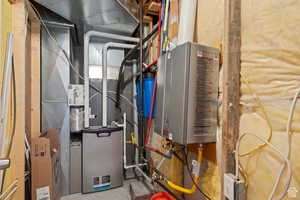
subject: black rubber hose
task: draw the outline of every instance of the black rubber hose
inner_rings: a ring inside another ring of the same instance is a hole
[[[192,174],[192,171],[188,165],[188,149],[187,152],[184,150],[182,151],[184,151],[186,166],[188,173],[190,177],[193,182],[193,183],[196,187],[197,189],[206,199],[211,200],[211,198],[206,194],[205,194],[195,181]]]
[[[126,84],[124,82],[124,67],[126,63],[134,54],[139,48],[139,44],[138,44],[133,48],[129,50],[129,51],[126,55],[121,64],[118,77],[117,92],[116,96],[117,104],[116,102],[116,107],[119,107],[120,103],[120,94],[123,92],[121,92]],[[153,37],[157,32],[159,28],[159,24],[157,23],[154,27],[152,31],[144,38],[142,42],[143,44]]]

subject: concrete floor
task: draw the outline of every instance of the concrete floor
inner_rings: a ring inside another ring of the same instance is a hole
[[[137,180],[134,180],[130,181],[125,181],[123,187],[121,187],[105,191],[87,194],[79,194],[81,193],[65,196],[60,199],[62,200],[131,200],[130,194],[129,191],[129,184],[134,181],[136,181]]]

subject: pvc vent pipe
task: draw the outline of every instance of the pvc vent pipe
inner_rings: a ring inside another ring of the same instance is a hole
[[[108,110],[107,95],[107,57],[108,49],[111,48],[112,48],[131,49],[135,47],[135,45],[125,44],[121,43],[117,43],[109,42],[104,45],[102,53],[103,53],[103,57],[102,62],[103,65],[102,70],[102,125],[103,127],[107,127],[107,114]]]
[[[90,115],[89,102],[89,45],[91,37],[97,37],[110,39],[115,40],[131,42],[137,43],[139,42],[139,38],[130,37],[119,35],[106,33],[94,31],[88,31],[84,36],[84,97],[84,126],[85,128],[89,128],[89,119]]]
[[[187,1],[181,1],[180,12],[179,26],[178,41],[178,45],[180,45],[187,42],[193,42],[195,26],[196,17],[197,5],[197,0],[189,0]]]

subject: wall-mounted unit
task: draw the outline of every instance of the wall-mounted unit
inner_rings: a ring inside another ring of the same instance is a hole
[[[219,50],[214,48],[192,43],[186,43],[177,47],[173,50],[160,58],[158,70],[157,103],[157,109],[156,132],[166,136],[171,140],[180,144],[201,143],[216,142],[217,120],[218,96],[219,62]]]

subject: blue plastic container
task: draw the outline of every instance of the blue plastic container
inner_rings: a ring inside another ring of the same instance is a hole
[[[146,118],[150,118],[151,107],[153,90],[154,90],[154,85],[155,79],[153,78],[144,78],[143,81],[143,116]],[[138,108],[138,112],[140,112],[140,82],[137,82],[136,86],[137,92],[137,98]],[[156,104],[156,95],[154,101],[154,106],[152,114],[152,118],[156,117],[155,116]]]

